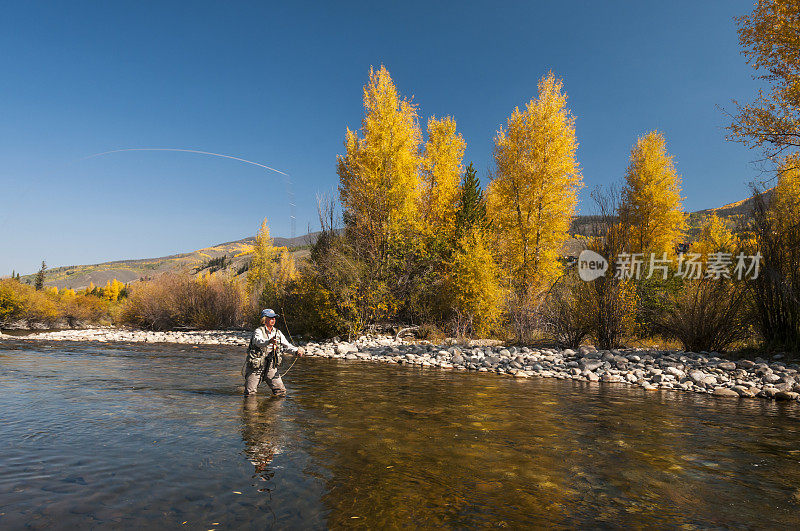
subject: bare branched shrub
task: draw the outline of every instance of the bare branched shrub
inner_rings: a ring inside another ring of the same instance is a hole
[[[797,205],[788,205],[783,208],[774,208],[758,190],[754,190],[754,205],[752,227],[755,239],[752,251],[759,251],[763,257],[761,270],[759,276],[749,283],[754,305],[754,319],[763,338],[768,344],[793,348],[800,346],[800,225],[796,222],[798,211]],[[785,202],[791,201],[792,197],[787,197]],[[795,203],[800,199],[793,197]]]
[[[724,351],[736,342],[747,338],[749,334],[749,327],[746,320],[745,297],[745,287],[728,279],[705,279],[687,281],[682,290],[667,303],[667,309],[657,317],[657,324],[665,336],[677,339],[686,351]]]
[[[245,290],[241,282],[221,276],[211,276],[195,282],[195,285],[190,287],[191,303],[186,309],[185,320],[189,326],[205,329],[222,329],[243,326],[246,317],[245,313],[247,299]]]
[[[189,275],[165,274],[151,281],[137,284],[132,287],[132,293],[125,306],[121,316],[124,322],[137,326],[157,330],[185,327],[215,329],[237,327],[245,324],[247,295],[241,283],[233,279],[213,276],[199,280]]]
[[[163,330],[173,328],[180,323],[180,295],[186,291],[185,284],[192,280],[187,277],[173,274],[164,274],[152,280],[134,285],[131,289],[132,293],[128,300],[122,315],[123,322],[136,326],[156,330]]]
[[[589,296],[589,285],[578,278],[575,271],[569,271],[548,293],[542,313],[541,325],[544,331],[563,347],[576,348],[580,345],[583,339],[590,335],[592,328],[592,324],[589,314],[585,311]]]
[[[78,323],[94,323],[109,320],[109,303],[97,297],[83,294],[79,294],[72,298],[64,301],[63,306],[63,316],[72,327]]]
[[[534,303],[528,294],[513,290],[509,292],[506,306],[510,324],[518,341],[527,342],[531,340],[534,335],[536,330],[540,328],[541,307],[541,303]]]
[[[631,281],[615,277],[614,271],[614,259],[628,248],[629,236],[619,222],[617,214],[620,197],[620,192],[613,187],[605,192],[598,188],[590,194],[598,210],[593,231],[597,236],[590,240],[588,248],[606,258],[610,262],[606,274],[590,282],[585,310],[589,315],[593,335],[599,347],[603,349],[610,349],[620,346],[623,336],[633,327],[636,304],[635,287]]]
[[[446,338],[446,334],[440,329],[436,326],[431,324],[424,324],[419,326],[417,330],[415,335],[420,339],[426,340],[434,342],[441,342]]]
[[[462,340],[470,336],[474,327],[473,326],[473,317],[456,309],[453,314],[449,323],[449,329],[452,336],[460,340]]]

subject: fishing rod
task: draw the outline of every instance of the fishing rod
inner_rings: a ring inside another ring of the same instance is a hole
[[[283,318],[285,329],[286,329],[290,339],[290,341],[294,346],[294,341],[292,336],[285,318],[285,312],[283,307],[281,305],[281,317]],[[282,379],[292,368],[296,362],[299,357],[296,355],[292,363],[289,367],[280,377]]]
[[[86,160],[104,155],[123,152],[142,151],[156,151],[179,152],[201,154],[226,158],[261,167],[281,174],[288,177],[289,174],[271,167],[252,161],[238,157],[219,153],[188,149],[178,148],[124,148],[122,149],[112,150],[94,154],[84,157],[79,160]]]
[[[280,174],[284,176],[289,198],[290,220],[291,239],[295,237],[296,218],[295,211],[296,207],[292,184],[291,176],[287,173],[272,167],[254,161],[231,155],[201,150],[180,148],[147,147],[145,148],[123,148],[96,153],[79,159],[81,161],[117,153],[130,152],[173,152],[197,154],[229,159],[256,166]],[[280,347],[273,339],[273,355],[277,355]],[[285,314],[283,317],[285,326],[292,342],[294,342],[285,319]],[[286,371],[280,377],[285,376],[292,368],[297,359],[297,355],[294,361]],[[245,362],[242,367],[242,373],[244,377],[247,361],[245,358]]]

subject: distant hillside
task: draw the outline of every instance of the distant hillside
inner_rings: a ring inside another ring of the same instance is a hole
[[[100,287],[113,279],[128,283],[151,278],[165,272],[197,272],[207,269],[208,261],[226,256],[224,269],[233,275],[244,273],[249,259],[245,254],[252,246],[255,237],[249,237],[240,240],[219,244],[192,252],[156,258],[114,261],[99,264],[59,267],[47,270],[45,285],[78,289],[85,288],[91,282]],[[753,198],[749,198],[716,208],[701,210],[689,214],[689,233],[690,239],[698,230],[703,218],[713,213],[724,218],[735,218],[749,214],[753,207]],[[315,242],[320,232],[315,232],[293,238],[274,238],[274,245],[290,248],[297,260],[309,255],[309,247]],[[575,217],[571,223],[570,235],[590,236],[596,228],[598,217],[585,215]],[[583,244],[577,238],[569,238],[561,252],[565,255],[576,256],[583,248]],[[35,274],[20,277],[23,282],[33,283]],[[772,196],[772,189],[765,192],[767,201]]]
[[[730,224],[734,225],[739,219],[750,215],[754,207],[754,200],[752,196],[742,200],[715,208],[701,210],[689,213],[688,218],[687,239],[690,241],[695,240],[705,218],[713,213],[724,219],[730,220]],[[600,220],[598,216],[582,215],[573,218],[570,230],[570,235],[593,236],[597,230]],[[562,254],[566,256],[577,256],[584,247],[580,240],[570,237],[562,250]],[[771,200],[773,189],[764,191],[763,197],[767,203]]]
[[[743,215],[748,215],[753,210],[754,204],[753,196],[749,198],[722,206],[717,208],[703,210],[692,213],[692,215],[703,216],[713,213],[720,217],[729,217]],[[774,188],[765,191],[763,194],[764,200],[768,203],[771,199]]]
[[[88,286],[90,282],[97,286],[102,286],[115,278],[124,283],[128,283],[150,278],[166,272],[195,272],[202,271],[209,261],[223,256],[227,257],[225,269],[235,276],[245,267],[249,259],[244,253],[252,248],[254,237],[250,237],[235,241],[223,243],[192,252],[154,258],[115,261],[96,264],[58,267],[46,270],[45,285],[61,288],[81,289]],[[316,232],[293,238],[274,238],[274,245],[289,248],[297,259],[309,255],[308,247],[316,240],[319,233]],[[22,282],[33,283],[35,273],[21,277]]]
[[[743,219],[747,219],[753,211],[755,203],[752,196],[746,199],[724,205],[720,207],[693,212],[689,214],[688,227],[689,238],[693,239],[697,237],[704,218],[715,213],[718,217],[729,220],[731,225],[734,225]],[[765,191],[763,194],[764,200],[768,203],[771,199],[774,188]]]

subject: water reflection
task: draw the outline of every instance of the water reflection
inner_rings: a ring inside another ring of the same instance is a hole
[[[245,454],[254,466],[254,476],[266,482],[270,481],[275,473],[270,469],[270,465],[277,454],[281,452],[280,431],[280,424],[279,420],[283,409],[284,399],[268,397],[264,398],[251,395],[244,397],[242,412],[242,438],[245,444]],[[268,491],[268,487],[263,488]]]
[[[240,350],[226,347],[192,348],[157,345],[36,344],[0,343],[0,527],[154,527],[227,528],[566,527],[793,527],[800,517],[800,412],[796,404],[712,399],[698,395],[556,380],[520,381],[501,377],[374,364],[300,358],[288,378],[289,398],[241,397]]]
[[[632,388],[546,380],[531,383],[480,375],[463,375],[385,366],[369,366],[369,375],[359,365],[334,362],[322,372],[330,385],[309,374],[303,383],[316,389],[297,398],[304,408],[320,415],[301,419],[310,440],[308,452],[331,471],[323,500],[329,510],[327,523],[334,527],[360,524],[367,527],[446,526],[584,526],[588,524],[643,527],[676,525],[735,526],[745,522],[769,522],[775,526],[792,526],[800,514],[795,497],[800,480],[800,461],[791,453],[800,438],[797,407],[788,411],[767,402],[734,403],[678,393],[649,393]],[[773,424],[783,425],[783,437],[774,437]],[[764,475],[767,464],[780,475]]]

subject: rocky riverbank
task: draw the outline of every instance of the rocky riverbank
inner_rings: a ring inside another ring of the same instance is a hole
[[[427,342],[407,343],[387,337],[363,337],[354,342],[330,341],[321,343],[310,342],[305,345],[307,355],[338,359],[376,361],[445,369],[490,372],[517,378],[543,377],[635,385],[649,390],[668,389],[705,393],[720,397],[741,398],[759,397],[780,400],[800,401],[800,365],[764,359],[730,361],[712,353],[636,349],[598,350],[592,347],[582,347],[576,351],[526,347],[433,345]],[[105,328],[36,333],[22,337],[2,336],[3,339],[86,341],[169,343],[246,346],[251,333],[246,331],[184,331],[158,332]]]
[[[42,332],[36,332],[25,335],[0,335],[0,339],[67,341],[129,342],[172,343],[203,345],[225,344],[230,345],[248,345],[251,332],[245,331],[167,331],[163,332],[109,327],[102,328],[76,329]]]

